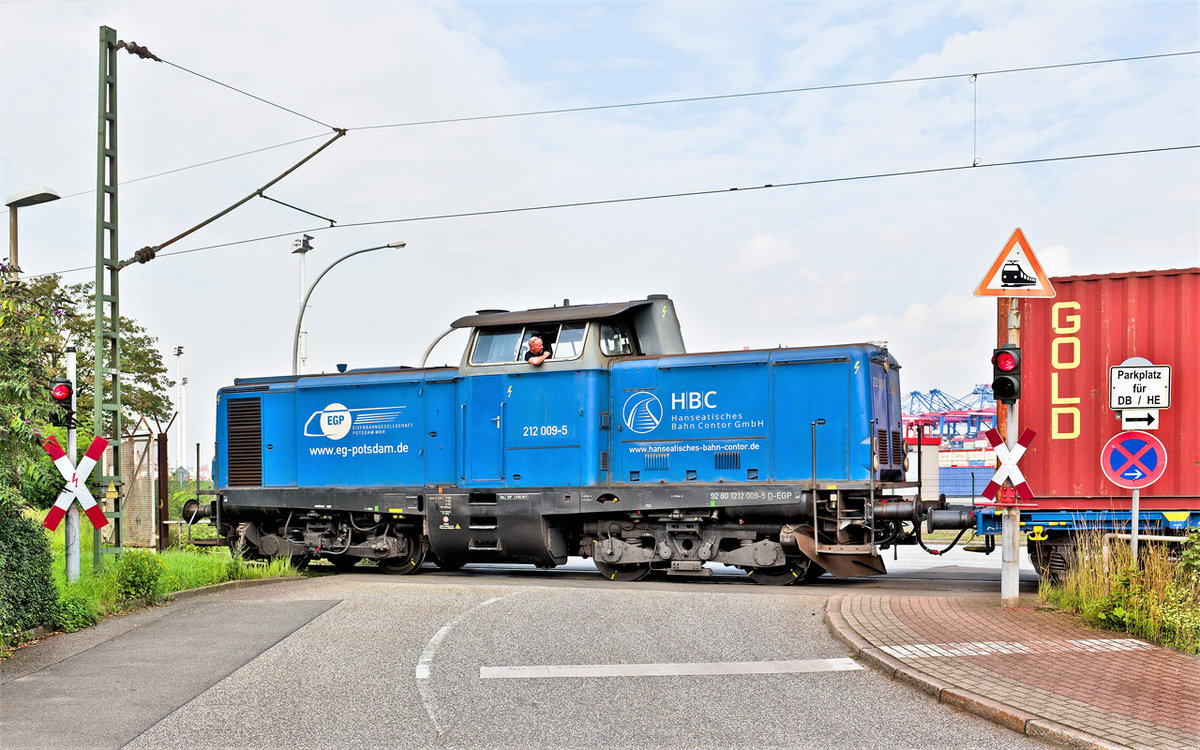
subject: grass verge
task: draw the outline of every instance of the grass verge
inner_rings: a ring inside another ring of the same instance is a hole
[[[62,527],[56,532],[47,532],[51,547],[53,579],[59,595],[59,606],[55,622],[46,623],[47,628],[70,632],[94,625],[103,617],[160,602],[164,596],[176,592],[234,580],[281,577],[294,577],[302,575],[285,560],[274,560],[269,563],[249,562],[233,557],[226,547],[185,547],[157,553],[152,551],[130,548],[119,558],[105,554],[97,571],[93,565],[93,529],[86,516],[80,515],[80,577],[74,582],[65,581],[65,542]],[[39,522],[45,517],[45,511],[34,512]]]
[[[1169,545],[1142,542],[1136,567],[1127,541],[1117,540],[1110,544],[1110,557],[1106,566],[1103,553],[1103,533],[1079,535],[1073,552],[1074,559],[1068,573],[1057,583],[1043,581],[1039,591],[1039,599],[1058,608],[1076,613],[1093,625],[1120,631],[1189,653],[1200,654],[1200,532],[1192,532],[1181,545]]]

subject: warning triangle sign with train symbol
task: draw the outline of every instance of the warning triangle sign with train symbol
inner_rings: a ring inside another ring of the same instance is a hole
[[[1054,297],[1056,293],[1020,228],[1017,228],[993,263],[981,282],[974,292],[974,296],[1015,297]]]

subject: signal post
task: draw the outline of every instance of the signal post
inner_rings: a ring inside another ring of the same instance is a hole
[[[1021,394],[1020,297],[1055,297],[1053,287],[1035,256],[1022,231],[1017,228],[976,289],[974,296],[997,296],[997,347],[993,352],[993,392],[998,402],[1004,403],[1004,409],[998,416],[998,425],[1004,432],[1004,451],[1000,452],[999,435],[994,436],[997,453],[1001,463],[988,489],[999,495],[999,501],[992,503],[1002,514],[1001,525],[1002,564],[1001,569],[1001,606],[1016,607],[1019,603],[1020,508],[1032,505],[1018,502],[1017,495],[1028,502],[1034,496],[1015,465],[1034,435],[1031,430],[1018,436],[1019,422],[1018,400]]]
[[[64,535],[65,549],[65,578],[69,583],[78,580],[80,573],[79,513],[77,503],[72,503],[67,513]],[[67,378],[70,383],[70,415],[68,426],[66,451],[69,458],[74,461],[76,457],[77,439],[76,421],[74,417],[76,409],[77,360],[75,347],[67,347]]]

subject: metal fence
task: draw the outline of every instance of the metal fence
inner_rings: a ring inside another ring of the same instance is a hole
[[[153,437],[150,433],[127,435],[121,444],[122,476],[124,480],[122,511],[122,541],[124,546],[155,547],[157,539],[155,485],[158,469]]]
[[[971,498],[978,497],[996,471],[993,467],[983,466],[960,466],[956,467],[941,467],[938,471],[939,484],[940,492],[944,493],[948,498]]]

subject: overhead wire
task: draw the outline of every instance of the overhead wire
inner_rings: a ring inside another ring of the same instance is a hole
[[[128,46],[132,53],[152,59],[333,130],[340,137],[350,131],[381,129],[466,122],[722,100],[907,83],[949,80],[966,77],[974,84],[981,75],[995,75],[1177,57],[1200,54],[1198,50],[997,69],[966,73],[944,74],[704,96],[666,99],[417,121],[340,129],[314,118],[152,54],[146,49],[131,42]],[[343,228],[473,217],[601,205],[608,205],[788,187],[795,187],[960,171],[965,169],[1022,165],[1192,149],[1199,145],[1180,146],[1041,158],[982,164],[973,156],[973,164],[747,186],[710,189],[540,205],[409,217],[340,224],[337,228]],[[129,180],[126,184],[226,161],[317,138],[324,134],[289,141]],[[273,239],[297,233],[293,231],[232,242],[166,252],[155,250],[158,256],[177,255]],[[332,220],[318,214],[269,198],[286,206],[327,221],[331,225],[295,231],[312,232],[335,228]],[[205,224],[244,203],[245,199],[205,222]],[[53,273],[69,273],[92,268],[88,266]],[[199,228],[202,224],[169,241],[174,241]],[[95,191],[81,191],[64,197],[74,197]],[[266,198],[261,189],[255,194]]]
[[[268,105],[336,131],[338,128],[315,118],[243,90],[231,85],[197,72],[168,60],[157,58],[161,62],[180,70],[236,92]]]
[[[239,158],[320,138],[328,137],[326,133],[323,133],[291,140],[231,155],[168,170],[152,174],[121,181],[117,185],[122,186],[146,180],[168,175]],[[63,199],[71,198],[94,193],[95,188],[64,195]]]
[[[1184,56],[1200,54],[1200,50],[1187,51],[1034,66],[998,69],[965,73],[945,74],[855,82],[725,94],[650,100],[643,101],[551,109],[415,121],[365,126],[349,127],[348,131],[369,130],[421,126],[585,112],[686,103],[704,102],[854,88],[946,80],[981,76],[1045,70]]]
[[[982,75],[993,75],[1177,57],[1200,54],[1200,50],[1185,51],[1042,65],[996,69],[971,73],[959,73],[835,84],[690,97],[685,97],[574,107],[402,122],[345,128],[348,132],[436,125],[618,109],[781,95],[808,92],[954,79],[967,77],[973,80]],[[321,137],[323,133],[173,169],[120,182],[123,185],[164,176],[243,157]],[[326,127],[331,127],[322,122],[166,60],[159,61],[309,120]],[[62,197],[67,198],[93,193],[93,189],[69,194]]]
[[[991,168],[1032,165],[1081,160],[1171,152],[1200,148],[1200,143],[1174,146],[1014,160],[991,163],[969,164],[792,181],[780,183],[708,189],[538,205],[508,208],[426,215],[358,222],[340,223],[336,226],[320,226],[186,249],[158,253],[159,257],[188,254],[292,236],[299,233],[312,233],[334,229],[500,215],[538,211],[620,204],[668,199],[748,192],[782,188],[789,188],[967,171]],[[93,269],[93,264],[39,275],[57,275]]]

